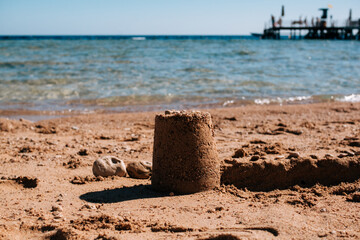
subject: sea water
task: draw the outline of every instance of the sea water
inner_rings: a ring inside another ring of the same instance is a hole
[[[303,103],[322,101],[360,101],[360,41],[261,40],[247,39],[200,39],[192,38],[150,39],[142,38],[93,40],[89,39],[66,39],[0,40],[0,109],[60,110],[69,109],[107,109],[124,111],[170,108],[188,108],[202,106],[229,106],[239,104],[280,104],[296,102]]]

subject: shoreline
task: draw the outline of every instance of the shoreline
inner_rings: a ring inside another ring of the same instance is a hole
[[[73,116],[78,116],[92,114],[104,114],[127,113],[156,112],[172,109],[179,110],[221,109],[254,106],[275,106],[304,105],[338,103],[356,103],[360,102],[360,94],[352,94],[341,97],[343,98],[331,96],[325,98],[322,96],[304,97],[274,98],[251,99],[233,100],[231,99],[220,101],[204,103],[200,102],[186,102],[175,104],[160,104],[162,103],[152,104],[118,105],[93,105],[89,104],[77,105],[62,105],[61,110],[39,110],[35,107],[26,107],[22,108],[20,104],[17,108],[12,108],[8,106],[5,108],[0,107],[0,118],[18,119],[21,118],[33,121]]]

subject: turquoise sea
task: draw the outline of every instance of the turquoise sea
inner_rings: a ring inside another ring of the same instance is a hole
[[[56,110],[63,111],[90,111],[98,109],[106,109],[110,111],[133,111],[188,108],[205,106],[209,107],[228,106],[248,104],[281,104],[329,101],[360,101],[360,41],[259,40],[248,38],[198,38],[194,37],[182,38],[159,38],[134,37],[123,39],[64,39],[0,40],[0,109]]]

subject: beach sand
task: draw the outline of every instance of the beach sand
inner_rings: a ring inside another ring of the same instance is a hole
[[[127,177],[93,177],[92,164],[98,157],[112,155],[126,161],[152,161],[153,141],[155,112],[103,114],[91,114],[31,122],[26,120],[16,120],[0,119],[0,239],[222,239],[360,239],[360,103],[331,103],[277,106],[250,106],[203,110],[211,113],[215,130],[215,138],[221,164],[223,185],[213,190],[187,195],[152,191],[150,179],[134,179]]]

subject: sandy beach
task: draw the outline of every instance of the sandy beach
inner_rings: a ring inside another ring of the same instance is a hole
[[[212,114],[216,143],[222,170],[221,186],[212,190],[188,195],[179,195],[167,192],[157,192],[151,189],[151,180],[126,177],[95,177],[92,173],[92,163],[101,156],[115,156],[125,161],[152,161],[155,112],[100,114],[79,115],[32,122],[25,119],[15,120],[0,118],[0,239],[201,239],[360,239],[360,103],[331,102],[327,103],[296,105],[241,106],[235,108],[201,109]]]

